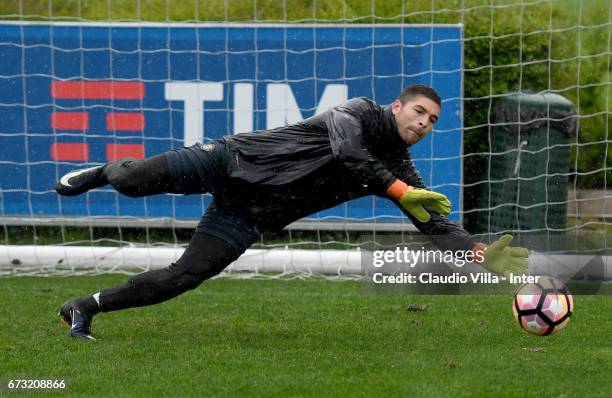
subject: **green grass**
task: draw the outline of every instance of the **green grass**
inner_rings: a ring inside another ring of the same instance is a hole
[[[333,282],[314,279],[299,281],[214,280],[172,301],[156,306],[96,316],[93,327],[98,342],[77,341],[67,338],[67,330],[55,317],[59,305],[66,299],[123,282],[125,276],[108,275],[96,277],[41,278],[0,278],[0,317],[3,321],[0,336],[0,379],[21,378],[66,378],[70,384],[66,392],[47,394],[61,396],[348,396],[467,397],[471,396],[562,397],[609,396],[612,367],[612,326],[609,321],[612,305],[610,297],[576,297],[576,315],[568,327],[557,335],[543,338],[529,335],[515,325],[510,308],[511,297],[389,296],[365,295],[357,282]],[[425,306],[425,312],[407,312],[410,303]]]

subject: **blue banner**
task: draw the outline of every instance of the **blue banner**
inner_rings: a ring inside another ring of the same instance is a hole
[[[442,115],[434,131],[412,149],[413,157],[429,188],[446,194],[453,202],[452,220],[460,220],[462,169],[462,27],[445,25],[342,25],[338,26],[282,25],[231,25],[75,24],[1,23],[0,28],[0,206],[2,216],[63,217],[93,216],[199,218],[210,202],[210,196],[159,195],[145,198],[127,198],[107,187],[76,197],[59,197],[53,189],[58,177],[71,170],[125,157],[143,158],[199,141],[205,141],[238,132],[267,129],[299,121],[353,97],[364,96],[388,106],[406,85],[417,83],[432,85],[443,98]],[[389,200],[367,197],[318,213],[310,218],[338,221],[352,220],[386,222],[406,219]]]

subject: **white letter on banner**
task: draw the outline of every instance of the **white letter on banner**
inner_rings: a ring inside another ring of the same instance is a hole
[[[303,118],[292,90],[289,84],[268,84],[267,89],[267,113],[266,124],[268,129],[280,127],[301,121]],[[342,84],[328,84],[325,88],[315,112],[315,114],[319,114],[334,106],[341,104],[348,99],[348,89],[346,85]]]
[[[348,97],[348,86],[344,84],[330,84],[326,86],[318,104],[315,114],[319,114],[324,112],[333,107],[347,101]]]
[[[208,101],[221,101],[223,98],[223,83],[195,83],[173,82],[165,84],[165,99],[169,101],[184,101],[184,145],[189,146],[198,142],[202,142],[204,134],[204,111],[203,102]]]
[[[234,102],[233,106],[234,118],[234,134],[245,132],[249,132],[253,130],[253,91],[254,93],[253,84],[249,83],[236,83],[234,86]]]

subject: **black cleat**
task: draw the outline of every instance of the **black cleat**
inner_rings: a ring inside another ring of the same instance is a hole
[[[105,166],[96,166],[90,168],[71,171],[63,176],[57,183],[55,188],[58,194],[65,196],[74,196],[85,192],[91,189],[99,187],[107,183],[99,181]]]
[[[78,308],[76,299],[68,301],[62,305],[58,314],[60,320],[70,326],[70,336],[74,338],[90,340],[96,340],[91,334],[91,323],[93,317]]]

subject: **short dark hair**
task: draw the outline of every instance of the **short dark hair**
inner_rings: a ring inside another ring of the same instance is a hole
[[[415,84],[405,88],[397,99],[404,105],[408,101],[412,99],[416,96],[421,95],[435,102],[441,107],[441,99],[437,93],[434,89],[428,86],[421,84]]]

